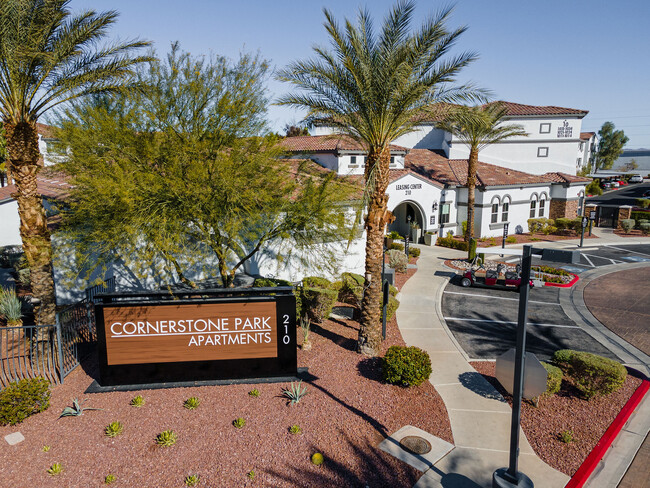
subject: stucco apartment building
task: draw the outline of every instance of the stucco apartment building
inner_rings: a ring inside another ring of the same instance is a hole
[[[552,106],[533,106],[501,101],[507,109],[507,123],[521,124],[529,135],[491,145],[480,152],[477,176],[475,235],[488,237],[502,235],[504,224],[509,224],[509,232],[527,232],[527,219],[532,218],[574,218],[582,213],[586,186],[592,179],[576,176],[578,158],[584,157],[586,143],[581,137],[581,121],[588,111]],[[388,206],[396,218],[387,230],[396,230],[404,236],[409,230],[409,222],[418,224],[422,232],[431,232],[442,235],[461,232],[462,222],[467,220],[467,172],[469,149],[450,133],[436,127],[436,120],[423,120],[414,131],[393,141],[391,148],[391,170]],[[364,175],[366,152],[357,142],[338,134],[329,126],[315,127],[314,135],[288,138],[283,141],[284,149],[294,158],[308,158],[341,175]]]

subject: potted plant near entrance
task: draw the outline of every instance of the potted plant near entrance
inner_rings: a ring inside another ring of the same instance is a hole
[[[417,222],[415,222],[410,225],[410,237],[412,242],[414,243],[418,243],[420,239],[421,235],[421,231],[420,226]]]
[[[424,234],[424,241],[425,245],[430,246],[436,245],[435,244],[437,240],[437,236],[435,232],[434,232],[429,231]]]
[[[390,231],[385,237],[385,248],[390,249],[394,241],[399,241],[403,239],[399,232],[395,231]]]

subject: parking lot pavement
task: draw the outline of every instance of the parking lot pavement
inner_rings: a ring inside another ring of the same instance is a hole
[[[500,290],[487,288],[463,288],[456,276],[445,288],[442,301],[442,312],[448,327],[469,357],[473,359],[494,359],[504,352],[515,346],[519,294],[513,291]],[[539,358],[547,361],[557,349],[577,349],[594,353],[615,359],[619,359],[573,322],[564,312],[559,303],[559,288],[546,286],[533,288],[530,293],[528,309],[527,350],[536,354]]]
[[[533,258],[533,265],[537,265],[541,264],[564,269],[570,272],[578,275],[583,272],[592,269],[600,267],[621,264],[636,262],[650,262],[650,244],[610,244],[601,246],[584,246],[582,249],[575,246],[566,246],[570,249],[579,249],[581,252],[580,264],[574,264],[556,263],[549,261],[542,262],[537,258]],[[514,262],[519,260],[519,258],[512,258],[506,261]]]

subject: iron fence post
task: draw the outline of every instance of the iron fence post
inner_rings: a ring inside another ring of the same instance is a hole
[[[55,325],[56,331],[56,336],[58,352],[59,364],[60,382],[63,383],[64,379],[64,364],[63,357],[62,340],[61,327],[58,313],[56,316],[56,321]]]

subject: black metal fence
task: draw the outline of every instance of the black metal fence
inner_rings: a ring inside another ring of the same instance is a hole
[[[54,325],[28,325],[30,326],[0,327],[0,386],[5,387],[11,382],[23,379],[38,377],[44,377],[52,383],[60,383],[63,378],[60,373],[61,356],[60,351],[61,340],[58,328]]]
[[[97,342],[94,311],[95,294],[115,292],[115,278],[111,278],[103,284],[86,289],[86,298],[58,313],[56,325],[33,325],[14,327],[0,327],[0,388],[13,381],[41,376],[56,384],[63,382],[64,378],[78,366],[82,358],[93,350]]]

